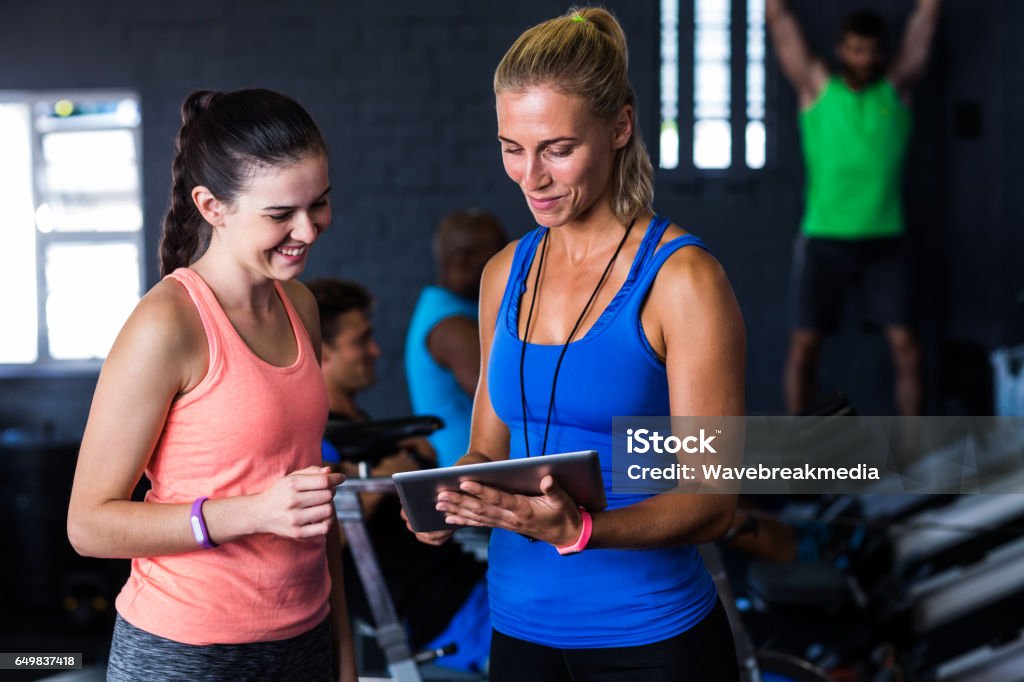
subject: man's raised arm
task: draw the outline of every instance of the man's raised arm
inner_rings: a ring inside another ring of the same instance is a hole
[[[917,0],[916,6],[906,25],[900,50],[891,67],[889,77],[894,86],[901,94],[906,95],[923,73],[930,55],[931,46],[938,22],[941,4],[940,0]]]
[[[810,51],[797,20],[789,8],[786,0],[766,0],[766,21],[771,37],[774,50],[778,57],[782,71],[797,91],[801,108],[806,108],[814,102],[824,88],[829,76],[828,71],[824,63]]]

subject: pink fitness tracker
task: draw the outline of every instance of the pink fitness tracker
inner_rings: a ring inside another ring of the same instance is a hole
[[[204,548],[210,549],[217,547],[217,544],[211,540],[202,512],[202,505],[209,497],[203,496],[196,499],[193,503],[191,508],[190,521],[192,532],[198,544]]]
[[[586,510],[580,507],[582,525],[580,535],[573,544],[556,548],[559,554],[564,556],[582,552],[586,547],[589,542],[592,531],[592,517]]]

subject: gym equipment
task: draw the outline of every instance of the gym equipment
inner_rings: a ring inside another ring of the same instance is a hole
[[[1001,494],[997,495],[972,495],[962,496],[946,506],[918,514],[905,526],[896,526],[889,532],[893,571],[902,576],[928,575],[949,567],[974,560],[1006,540],[1006,536],[1015,532],[1019,533],[1024,521],[1024,495]]]
[[[997,646],[983,646],[942,664],[925,677],[933,682],[1024,682],[1024,638],[1019,638],[1009,643]]]
[[[129,574],[129,562],[81,557],[72,548],[67,537],[67,518],[69,499],[80,443],[26,438],[15,442],[8,440],[0,445],[0,544],[17,552],[17,559],[0,564],[0,600],[5,608],[18,612],[50,613],[59,618],[62,625],[88,629],[95,621],[113,622],[113,600]],[[137,490],[132,499],[141,499]]]
[[[967,566],[956,566],[942,573],[912,584],[907,590],[905,606],[914,643],[907,657],[915,668],[922,669],[963,654],[974,648],[996,644],[1016,635],[1024,624],[1024,569],[1024,538],[1019,538],[991,551],[981,560]]]
[[[400,442],[409,438],[428,435],[444,427],[443,421],[433,416],[417,416],[406,418],[361,422],[331,419],[326,424],[324,438],[335,447],[342,461],[353,462],[360,466],[360,478],[367,478],[369,467],[376,465],[382,459],[400,450]],[[425,461],[416,452],[410,452],[420,465],[428,467],[433,466]]]
[[[348,479],[336,488],[334,500],[338,520],[342,526],[375,622],[373,634],[385,656],[391,678],[396,682],[422,682],[419,665],[455,652],[455,644],[437,650],[415,653],[411,649],[408,636],[398,617],[368,534],[359,494],[364,493],[396,494],[391,478],[363,478]],[[357,463],[361,473],[368,473],[370,464],[396,452],[400,441],[408,438],[428,435],[444,425],[437,417],[414,417],[407,419],[354,423],[329,422],[324,436],[341,454],[343,461]]]
[[[757,650],[750,637],[737,606],[737,602],[723,564],[718,546],[713,543],[699,547],[702,559],[716,586],[719,597],[727,614],[736,647],[741,682],[831,682],[825,672],[813,664],[790,655],[769,650]]]

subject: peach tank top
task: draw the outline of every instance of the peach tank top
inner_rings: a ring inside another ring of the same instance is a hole
[[[328,413],[327,393],[307,331],[278,282],[274,284],[286,310],[298,347],[297,359],[288,367],[275,367],[255,355],[238,334],[207,284],[193,271],[183,267],[169,275],[186,289],[199,312],[209,344],[208,373],[195,389],[172,402],[163,431],[145,471],[153,486],[145,500],[152,503],[190,503],[204,494],[212,499],[262,492],[277,479],[293,471],[321,463],[321,441]],[[328,615],[330,585],[324,539],[297,541],[270,534],[256,534],[216,547],[174,555],[132,559],[131,576],[115,601],[117,610],[130,624],[156,635],[187,644],[242,643],[287,639],[312,629]]]

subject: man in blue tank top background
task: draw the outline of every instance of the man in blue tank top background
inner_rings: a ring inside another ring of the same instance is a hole
[[[468,210],[452,213],[444,218],[434,236],[433,249],[437,273],[437,284],[426,287],[421,294],[412,317],[406,341],[405,360],[409,389],[414,413],[436,415],[445,422],[445,428],[430,436],[440,466],[450,466],[467,452],[473,399],[479,375],[480,353],[477,311],[481,275],[488,260],[507,243],[506,233],[497,218],[486,212]]]

